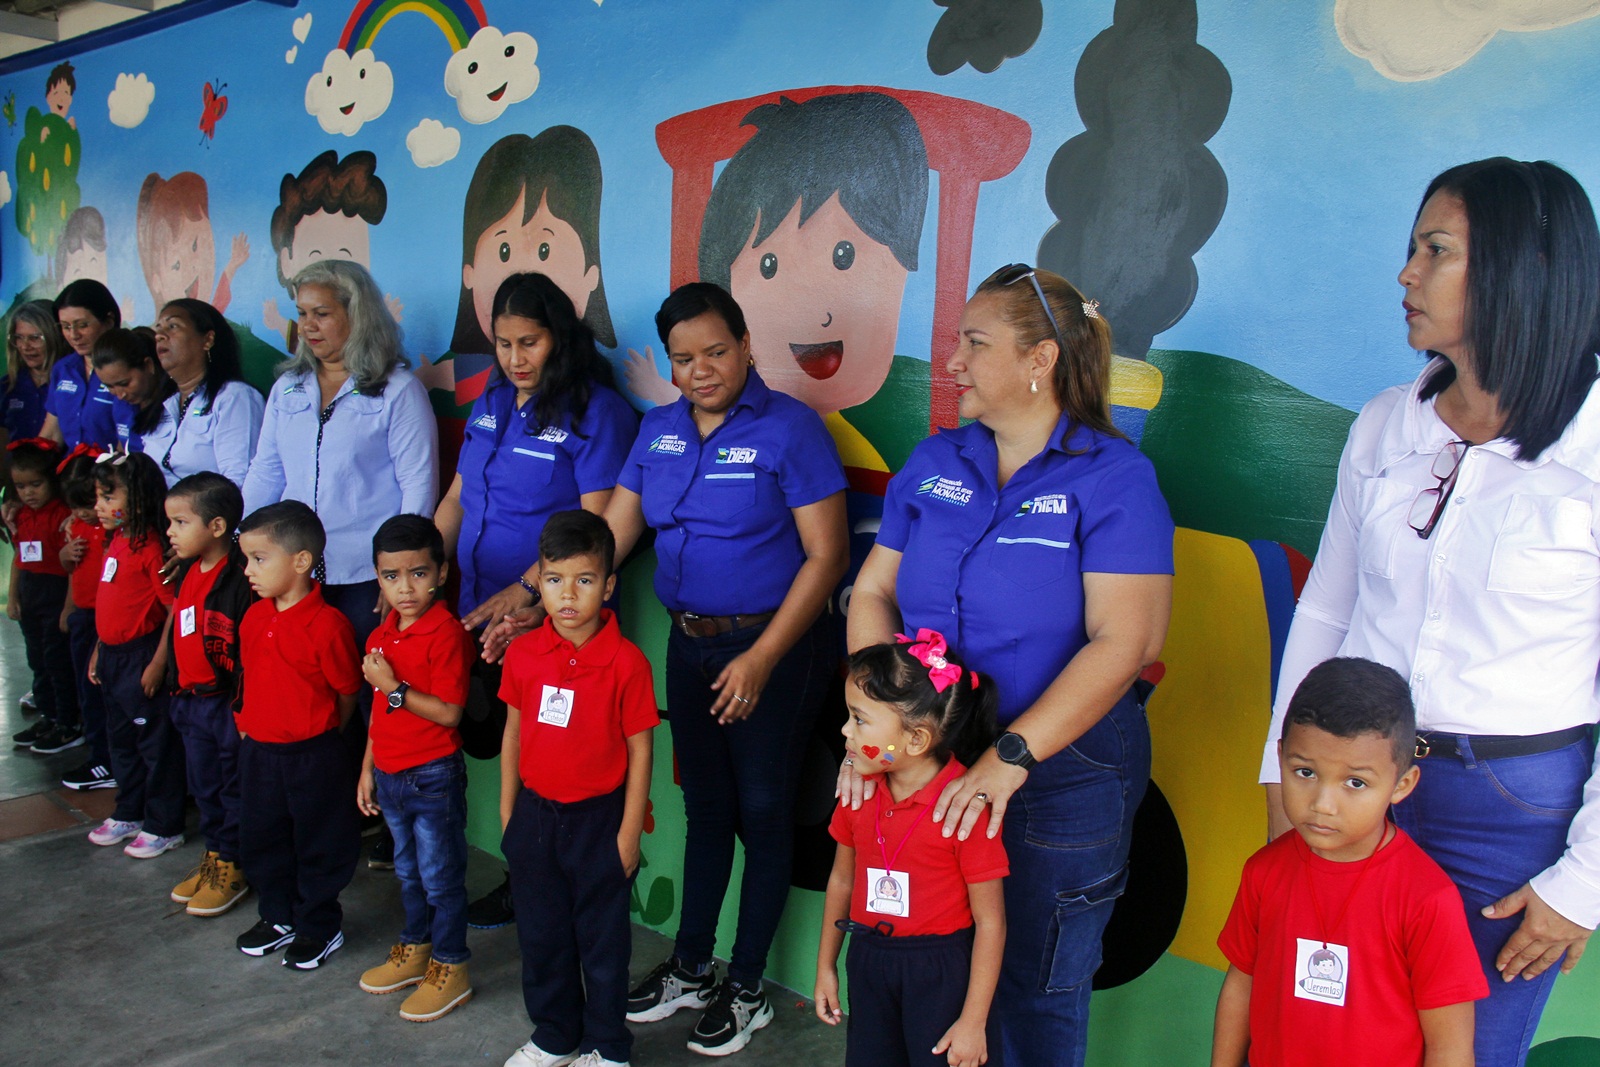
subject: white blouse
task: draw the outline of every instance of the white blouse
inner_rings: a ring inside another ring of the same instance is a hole
[[[1456,435],[1439,419],[1432,401],[1418,402],[1420,385],[1445,364],[1441,358],[1431,363],[1413,384],[1388,389],[1365,406],[1352,427],[1339,466],[1337,487],[1314,565],[1298,604],[1284,654],[1260,780],[1279,781],[1277,742],[1289,700],[1309,669],[1331,656],[1365,657],[1392,667],[1410,680],[1420,730],[1470,734],[1533,735],[1598,721],[1600,712],[1596,691],[1600,638],[1600,388],[1592,391],[1563,436],[1534,461],[1518,460],[1515,443],[1500,439],[1467,450],[1447,506],[1429,539],[1421,539],[1408,521],[1419,492],[1440,484],[1431,472],[1435,457]],[[1600,776],[1591,776],[1559,864],[1532,880],[1536,893],[1565,916],[1590,928],[1600,925]]]

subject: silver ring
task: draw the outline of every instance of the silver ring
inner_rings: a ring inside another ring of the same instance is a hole
[[[987,805],[991,803],[990,798],[986,792],[981,792],[981,791],[974,794],[975,798]]]
[[[749,699],[735,694],[734,699],[743,703],[747,704],[751,703]]]
[[[854,766],[853,759],[847,756],[842,762],[844,766]]]

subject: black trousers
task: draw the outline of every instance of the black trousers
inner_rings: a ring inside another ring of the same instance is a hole
[[[945,1067],[947,1057],[930,1051],[961,1014],[969,983],[973,928],[949,934],[898,937],[852,933],[846,959],[849,988],[849,1002],[846,1067]],[[990,1067],[998,1065],[998,1047],[991,1024],[988,1046]]]
[[[170,720],[168,696],[160,688],[154,698],[144,695],[141,679],[159,644],[159,630],[122,644],[100,643],[96,670],[101,683],[112,772],[119,783],[114,819],[142,824],[145,832],[164,838],[184,833],[185,772],[182,742]]]
[[[68,594],[68,580],[65,576],[19,571],[17,575],[17,590],[19,606],[19,623],[23,633],[27,662],[33,676],[32,687],[38,712],[45,720],[77,728],[80,722],[79,706],[67,634],[60,629],[60,616]]]
[[[98,643],[94,609],[75,608],[69,616],[68,642],[82,725],[91,754],[91,762],[110,769],[111,765],[104,704],[100,686],[88,681],[88,665]]]
[[[221,694],[203,696],[180,692],[170,698],[170,714],[185,746],[188,789],[199,809],[201,831],[207,850],[218,853],[221,859],[231,862],[239,861],[239,830],[240,784],[238,760],[240,740],[228,697]]]
[[[526,1010],[535,1027],[533,1042],[552,1055],[598,1051],[605,1060],[629,1062],[633,1040],[625,1021],[631,946],[629,907],[632,878],[624,875],[616,844],[625,805],[625,787],[611,793],[569,804],[546,800],[527,788],[519,792],[501,846],[509,867],[523,967],[523,987]]]
[[[240,854],[247,879],[257,892],[260,918],[270,923],[293,927],[298,935],[327,941],[342,927],[342,911],[338,898],[353,876],[359,854],[359,819],[347,750],[337,729],[306,740],[279,744],[242,738],[240,749]]]

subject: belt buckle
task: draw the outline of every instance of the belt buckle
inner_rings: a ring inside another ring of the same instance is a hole
[[[700,622],[704,617],[688,611],[680,612],[680,619],[679,623],[680,629],[686,636],[695,637],[701,635],[692,628],[693,624]]]
[[[1417,734],[1414,753],[1416,759],[1423,759],[1428,757],[1431,753],[1431,744],[1422,734]]]

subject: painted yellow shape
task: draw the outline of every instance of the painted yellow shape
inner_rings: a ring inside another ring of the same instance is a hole
[[[47,167],[43,170],[42,179],[42,187],[44,191],[48,192],[51,184],[50,173],[49,168]]]
[[[1171,804],[1180,827],[1188,860],[1188,899],[1171,953],[1223,970],[1227,965],[1215,942],[1226,919],[1245,860],[1266,841],[1263,790],[1256,782],[1263,739],[1270,717],[1270,635],[1258,564],[1249,546],[1241,540],[1180,528],[1175,535],[1176,570],[1172,619],[1162,657],[1167,672],[1153,695],[1149,710],[1153,744],[1153,778]]]
[[[63,161],[63,165],[69,167],[72,165],[72,152],[70,142],[64,143]]]
[[[847,467],[887,472],[887,465],[877,450],[866,437],[837,411],[824,416],[825,424],[833,437],[842,462]]]
[[[30,151],[29,157],[28,168],[30,174],[35,172],[37,168],[37,161],[36,152]]]
[[[1159,369],[1144,361],[1113,355],[1111,370],[1111,402],[1118,405],[1149,410],[1153,409],[1161,398],[1163,387],[1163,375]]]

